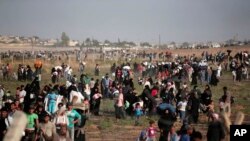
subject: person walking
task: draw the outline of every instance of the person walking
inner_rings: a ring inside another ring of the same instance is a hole
[[[135,126],[139,125],[139,123],[140,117],[141,117],[143,113],[142,108],[139,102],[135,104],[135,110],[134,108],[135,116]]]
[[[115,99],[115,110],[116,118],[117,120],[121,118],[124,119],[125,118],[124,103],[124,96],[122,92],[122,88],[120,88],[119,91],[118,97],[119,98]]]
[[[42,123],[39,125],[40,133],[41,136],[39,137],[41,137],[43,141],[53,141],[56,135],[56,129],[55,124],[50,121],[50,115],[48,114],[47,113],[44,117],[44,123]]]
[[[182,99],[177,105],[178,108],[180,112],[180,116],[181,122],[183,122],[186,116],[186,111],[187,103],[188,103],[186,98],[182,98]]]
[[[34,113],[35,108],[33,105],[29,107],[29,113],[27,115],[28,123],[25,129],[25,135],[24,140],[27,141],[34,141],[35,137],[36,138],[35,130],[38,126],[39,127],[38,115]]]
[[[57,133],[59,134],[61,129],[61,128],[69,126],[69,122],[68,117],[66,114],[66,109],[65,107],[61,107],[59,111],[58,112],[58,113],[55,118],[54,121],[56,128]]]
[[[67,112],[66,112],[68,119],[69,124],[68,125],[68,129],[71,140],[74,141],[74,133],[75,129],[74,128],[75,124],[77,124],[80,120],[81,122],[81,116],[78,112],[73,109],[73,105],[72,103],[68,103],[67,106]]]
[[[215,113],[212,116],[212,122],[210,123],[209,124],[207,132],[207,141],[220,141],[225,138],[225,132],[223,128],[223,125],[219,119],[219,115]]]

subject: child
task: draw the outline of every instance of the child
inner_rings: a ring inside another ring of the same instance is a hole
[[[140,103],[136,103],[134,110],[135,112],[135,118],[136,116],[135,122],[135,126],[139,125],[139,119],[142,114],[143,114],[142,109]]]
[[[147,134],[148,138],[147,136],[147,141],[156,141],[156,132],[158,131],[155,126],[155,121],[152,120],[150,121],[149,122],[150,127],[147,129]]]
[[[183,123],[184,118],[185,120],[186,114],[187,100],[186,98],[182,98],[182,99],[177,105],[178,108],[180,112],[180,118]]]
[[[212,121],[212,116],[215,111],[214,107],[214,103],[213,100],[210,100],[209,103],[208,107],[207,105],[208,111],[207,115],[208,117],[208,121],[209,123],[211,119]]]

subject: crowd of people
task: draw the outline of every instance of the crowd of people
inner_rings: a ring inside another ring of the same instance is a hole
[[[13,120],[16,111],[22,111],[26,113],[28,122],[23,134],[22,140],[26,141],[43,140],[47,141],[58,140],[85,140],[83,128],[90,112],[95,116],[100,116],[100,108],[102,99],[112,99],[114,102],[115,117],[117,121],[121,120],[125,120],[127,116],[135,117],[135,126],[141,125],[141,116],[146,116],[159,115],[158,126],[156,129],[156,122],[150,119],[149,127],[142,131],[137,140],[144,141],[156,141],[156,132],[160,132],[159,140],[164,141],[199,141],[204,139],[201,133],[193,129],[192,124],[197,124],[201,113],[206,114],[209,124],[207,134],[207,141],[218,141],[225,138],[226,133],[223,127],[223,123],[220,119],[219,112],[226,112],[230,113],[231,105],[235,101],[229,90],[226,86],[221,88],[222,94],[219,100],[220,111],[215,111],[215,105],[213,99],[213,93],[210,87],[217,86],[223,73],[223,70],[228,70],[225,64],[227,63],[232,74],[234,81],[240,81],[248,78],[247,62],[249,58],[245,55],[240,58],[235,57],[227,60],[211,61],[207,55],[202,55],[202,58],[181,56],[174,58],[174,61],[168,62],[164,61],[152,61],[130,64],[132,63],[113,64],[109,73],[107,73],[99,79],[99,75],[102,74],[98,63],[94,69],[94,74],[97,79],[86,74],[85,70],[87,67],[85,62],[80,62],[79,66],[80,78],[73,74],[72,68],[68,65],[62,64],[51,69],[51,83],[47,83],[44,87],[40,86],[42,65],[41,61],[36,61],[34,65],[34,74],[30,66],[19,65],[17,72],[17,80],[22,81],[27,79],[34,81],[16,88],[15,94],[5,89],[3,85],[0,86],[0,106],[1,111],[0,124],[0,140],[2,140]],[[175,123],[182,123],[181,129],[177,133]],[[60,79],[64,80],[65,84],[59,86],[57,83]],[[143,90],[139,93],[136,82]],[[202,91],[199,85],[205,85],[205,89]]]

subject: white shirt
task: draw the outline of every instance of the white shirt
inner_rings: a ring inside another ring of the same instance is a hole
[[[121,92],[118,96],[117,102],[117,106],[120,107],[122,107],[123,106],[124,98],[123,94]]]
[[[26,96],[26,92],[27,91],[23,90],[19,92],[21,93],[19,95],[20,103],[23,103],[24,101],[24,97]]]
[[[181,108],[178,109],[181,111],[186,111],[187,101],[180,101],[177,106]]]
[[[66,114],[62,115],[63,116],[59,115],[58,115],[55,121],[55,124],[64,124],[69,125],[68,118]]]
[[[149,81],[146,81],[144,85],[144,88],[147,84],[150,88],[151,86]]]
[[[74,70],[70,69],[68,71],[68,75],[71,75],[73,71]]]
[[[4,92],[1,88],[0,91],[0,98],[1,100],[4,95]]]
[[[70,93],[70,102],[74,101],[73,100],[73,97],[76,96],[77,97],[77,101],[76,99],[75,104],[77,103],[81,103],[82,101],[83,99],[84,101],[84,98],[80,92],[74,91],[72,90]]]
[[[56,75],[57,77],[58,73],[57,70],[56,72],[55,70],[52,74],[52,75]]]

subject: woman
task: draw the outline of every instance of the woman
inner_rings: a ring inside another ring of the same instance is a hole
[[[95,83],[93,88],[91,88],[90,97],[90,111],[93,111],[94,105],[93,106],[94,101],[93,103],[93,98],[92,98],[95,93],[95,89],[99,89],[100,85],[100,83],[99,79],[96,79]]]
[[[43,123],[44,121],[44,117],[47,113],[48,114],[45,110],[43,106],[38,106],[35,112],[38,116],[38,119],[39,123]]]
[[[56,126],[56,130],[58,134],[59,134],[62,127],[67,127],[69,125],[68,118],[66,114],[66,108],[65,107],[61,107],[61,109],[59,111],[57,116],[56,116],[54,121]]]
[[[207,85],[206,84],[205,89],[202,95],[201,94],[201,98],[202,104],[204,104],[206,106],[208,106],[212,97],[212,93],[209,85]]]
[[[124,105],[124,96],[122,92],[122,88],[120,88],[119,91],[118,97],[119,98],[115,99],[115,109],[116,119],[120,119],[120,118],[124,119],[125,118]]]
[[[176,132],[175,125],[172,125],[168,134],[168,140],[166,141],[179,141],[179,137]]]
[[[217,76],[217,70],[212,70],[212,72],[210,84],[213,86],[217,86],[217,85],[219,81],[218,77]]]
[[[102,94],[100,93],[98,88],[95,88],[93,98],[92,96],[93,101],[92,99],[93,109],[93,114],[97,116],[99,115],[99,111],[101,102]]]
[[[47,85],[45,85],[41,92],[39,94],[37,100],[40,101],[44,101],[46,96],[50,90],[51,88]]]

